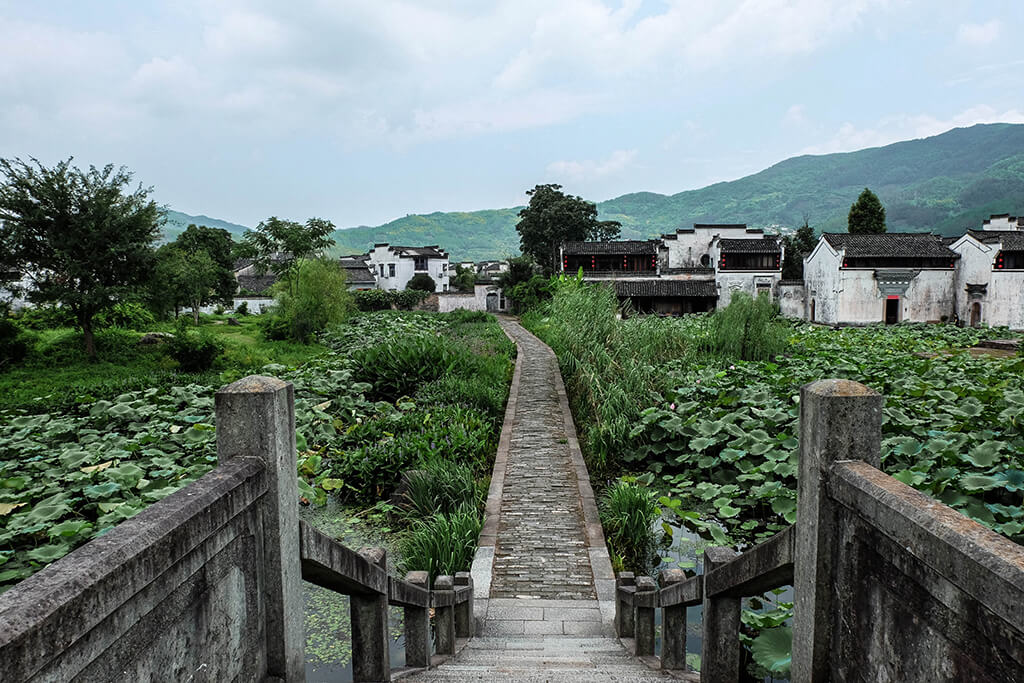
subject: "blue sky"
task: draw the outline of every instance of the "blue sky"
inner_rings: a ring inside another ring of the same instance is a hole
[[[342,227],[380,223],[410,213],[498,208],[526,203],[525,190],[539,183],[558,182],[594,202],[637,191],[672,193],[746,175],[794,155],[852,150],[940,133],[953,127],[996,121],[1024,123],[1024,4],[1018,0],[768,0],[724,1],[473,0],[255,1],[0,0],[0,157],[36,157],[48,165],[73,154],[78,165],[125,164],[172,209],[253,225],[271,214],[299,220],[319,215]]]

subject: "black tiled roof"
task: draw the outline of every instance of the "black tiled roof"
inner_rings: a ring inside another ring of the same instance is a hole
[[[773,238],[764,238],[762,239],[721,239],[719,242],[721,252],[736,253],[750,253],[777,254],[781,253],[781,247],[778,241]]]
[[[944,245],[941,237],[928,233],[892,233],[870,234],[823,233],[823,237],[836,249],[845,249],[846,257],[874,257],[878,258],[893,257],[949,258],[960,258],[958,254]]]
[[[628,240],[626,241],[592,242],[567,242],[563,244],[564,254],[571,255],[652,255],[657,253],[658,244],[655,240],[637,241]]]
[[[1013,251],[1024,250],[1024,231],[1016,230],[1004,231],[990,230],[986,231],[982,230],[968,230],[968,234],[978,240],[984,243],[1001,243],[1004,250]]]
[[[614,282],[617,296],[622,297],[718,297],[718,292],[714,282],[702,280],[618,280]]]
[[[421,257],[443,259],[447,258],[448,254],[435,245],[421,247],[391,246],[390,249],[400,256],[411,257]]]
[[[237,276],[238,285],[240,289],[259,294],[267,292],[277,279],[276,275],[272,274],[264,275],[245,275]]]

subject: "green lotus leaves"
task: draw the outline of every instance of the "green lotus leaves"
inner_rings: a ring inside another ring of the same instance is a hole
[[[755,662],[760,666],[775,674],[786,676],[790,673],[792,658],[792,628],[784,626],[780,626],[764,630],[751,643],[751,653]]]

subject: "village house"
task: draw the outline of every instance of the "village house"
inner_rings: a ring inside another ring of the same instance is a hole
[[[956,313],[964,323],[973,326],[984,324],[992,326],[1008,326],[1015,329],[1024,329],[1024,217],[1014,217],[1002,213],[984,221],[981,230],[968,230],[966,234],[952,242],[950,248],[961,256],[955,282],[954,301]]]
[[[743,291],[755,296],[761,293],[776,295],[775,288],[781,276],[783,246],[780,238],[742,224],[696,224],[691,228],[681,229],[655,240],[598,242],[569,242],[561,245],[561,271],[572,274],[581,271],[585,280],[594,281],[609,280],[613,282],[620,301],[628,300],[636,311],[673,315],[710,311],[727,304],[734,292]]]
[[[437,246],[413,247],[393,246],[385,243],[375,245],[368,255],[367,264],[374,273],[378,289],[389,290],[404,290],[415,275],[421,273],[429,275],[435,283],[435,292],[440,293],[449,291],[449,255]]]
[[[368,254],[363,254],[354,256],[343,256],[339,258],[339,263],[341,268],[345,274],[348,289],[352,291],[363,290],[371,290],[377,288],[377,282],[375,274],[367,264]]]
[[[954,291],[959,254],[948,247],[941,237],[928,233],[892,233],[870,234],[824,233],[815,248],[804,260],[804,296],[806,307],[803,317],[807,320],[832,324],[898,323],[902,321],[933,322],[952,320],[956,312]]]

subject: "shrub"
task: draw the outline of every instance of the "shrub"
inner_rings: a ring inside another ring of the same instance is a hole
[[[646,574],[651,573],[659,539],[657,524],[661,518],[654,491],[630,478],[621,478],[604,491],[600,499],[599,512],[611,554],[619,559],[624,569]]]
[[[0,319],[0,368],[23,361],[30,348],[30,338],[23,329],[9,319]]]
[[[26,329],[41,330],[73,327],[78,323],[70,309],[58,306],[47,306],[35,308],[22,308],[17,319],[20,325]]]
[[[485,323],[497,322],[496,316],[483,311],[471,311],[460,308],[446,314],[452,324]]]
[[[216,360],[225,350],[224,342],[214,337],[204,330],[197,333],[187,330],[186,318],[180,318],[174,337],[169,341],[167,348],[169,355],[177,361],[181,370],[185,372],[202,372],[210,369]]]
[[[788,329],[785,323],[778,318],[778,307],[768,295],[759,295],[756,299],[743,292],[737,292],[732,295],[729,305],[711,315],[705,349],[709,354],[744,360],[767,360],[782,352],[788,343]]]
[[[291,326],[288,320],[274,312],[277,309],[270,309],[266,315],[260,316],[257,324],[263,337],[268,340],[275,341],[289,340],[291,332]]]
[[[405,571],[426,570],[431,578],[442,575],[453,575],[459,571],[468,571],[472,563],[479,535],[483,525],[483,519],[474,508],[463,507],[449,516],[437,514],[424,520],[414,522],[411,528],[399,541],[399,549],[402,559],[399,566]]]
[[[286,322],[288,327],[287,338],[307,343],[316,334],[323,331],[330,325],[344,321],[355,309],[353,298],[348,290],[344,273],[336,262],[320,259],[311,259],[301,263],[296,283],[280,281],[274,285],[276,303],[274,315]]]
[[[97,328],[114,327],[133,330],[144,331],[151,327],[156,321],[152,312],[140,303],[131,301],[117,303],[107,309],[102,310],[95,316],[94,321]]]
[[[406,287],[407,290],[416,290],[431,293],[435,292],[437,287],[436,282],[426,273],[417,273],[411,278]]]
[[[248,301],[242,301],[235,310],[235,313],[240,316],[244,316],[249,314],[248,305]]]
[[[392,400],[412,394],[420,385],[445,375],[459,362],[469,362],[467,352],[454,346],[450,341],[440,336],[428,335],[418,335],[355,350],[351,355],[355,370],[354,374],[358,381],[367,382],[373,385],[372,395],[378,399]]]
[[[28,362],[33,365],[68,366],[89,362],[84,350],[83,334],[73,329],[43,332],[28,358]],[[98,359],[115,362],[125,362],[136,358],[140,352],[138,345],[139,333],[119,328],[108,328],[96,331],[94,339]]]
[[[394,308],[401,310],[410,310],[427,298],[431,292],[411,289],[400,291],[378,290],[366,290],[354,292],[355,303],[358,310],[365,312],[387,310]]]

